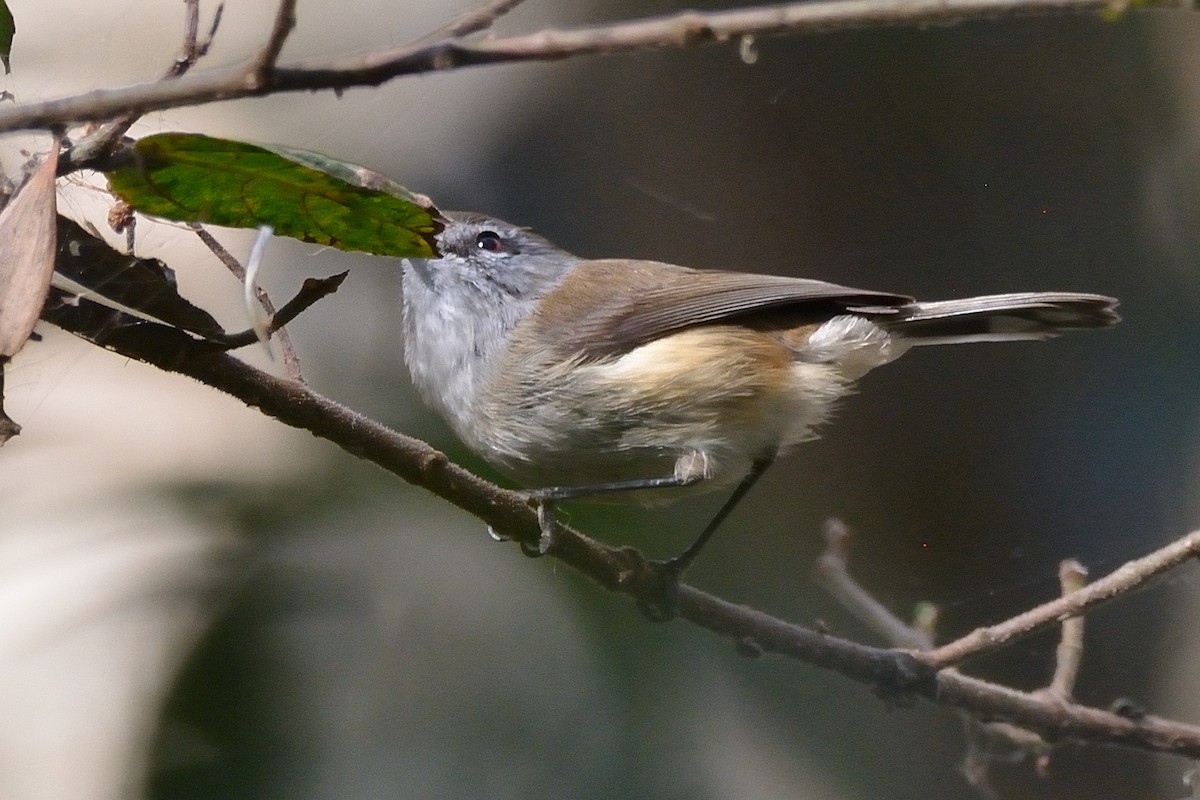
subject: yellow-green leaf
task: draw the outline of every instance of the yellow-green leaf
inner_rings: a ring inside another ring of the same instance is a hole
[[[112,190],[139,212],[182,222],[197,222],[234,227],[272,226],[277,234],[332,247],[398,257],[433,257],[434,235],[441,230],[440,214],[430,201],[369,170],[309,152],[269,147],[187,133],[162,133],[138,140],[126,162],[106,173]]]

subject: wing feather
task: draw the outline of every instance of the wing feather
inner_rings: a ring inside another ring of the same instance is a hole
[[[696,326],[786,311],[791,319],[804,312],[836,314],[843,311],[867,306],[880,315],[913,302],[908,296],[852,288],[816,280],[770,275],[693,269],[654,262],[612,259],[586,262],[575,269],[563,284],[542,299],[537,322],[542,331],[570,331],[561,341],[561,349],[593,358],[624,352],[665,335]]]

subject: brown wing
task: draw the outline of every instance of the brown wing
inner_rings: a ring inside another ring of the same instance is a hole
[[[589,261],[576,268],[565,282],[542,300],[538,322],[543,331],[567,332],[560,344],[565,351],[595,357],[623,352],[672,332],[699,325],[763,315],[773,311],[786,311],[791,319],[810,311],[815,319],[856,307],[887,308],[907,305],[913,298],[901,295],[850,288],[820,281],[769,275],[692,269],[663,263],[616,259]]]

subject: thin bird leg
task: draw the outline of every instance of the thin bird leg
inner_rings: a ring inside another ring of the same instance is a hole
[[[675,574],[676,582],[688,568],[719,527],[775,460],[775,453],[769,456],[759,458],[753,462],[749,471],[707,525],[686,549],[678,555],[659,564],[662,568]]]
[[[654,478],[636,479],[581,485],[548,487],[528,491],[529,497],[537,502],[537,511],[541,534],[537,548],[522,545],[522,552],[531,557],[538,557],[545,554],[553,547],[555,531],[557,523],[555,509],[557,501],[611,493],[662,488],[676,488],[693,484],[703,480],[702,473],[690,473]]]
[[[696,483],[703,479],[701,475],[672,476],[663,477],[635,479],[583,485],[547,487],[528,491],[529,496],[534,499],[548,501],[580,498],[596,495],[646,489],[681,487]]]
[[[654,621],[668,621],[677,615],[679,584],[683,575],[718,529],[774,461],[776,453],[755,459],[749,471],[709,522],[685,550],[670,559],[654,562],[662,579],[662,596],[657,603],[640,605],[643,612]],[[664,477],[618,481],[589,485],[549,487],[529,492],[530,497],[538,501],[538,517],[541,534],[537,548],[522,545],[523,552],[532,557],[543,555],[552,548],[557,524],[555,506],[558,500],[584,497],[599,494],[659,488],[683,487],[704,480],[700,473]]]
[[[708,524],[682,553],[667,560],[654,562],[662,582],[660,598],[653,602],[639,602],[638,607],[646,617],[655,622],[671,621],[678,613],[678,598],[679,586],[683,575],[719,527],[774,461],[775,454],[753,461],[750,472],[745,476]]]

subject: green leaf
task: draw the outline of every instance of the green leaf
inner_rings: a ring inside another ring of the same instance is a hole
[[[0,0],[0,61],[3,65],[6,74],[10,73],[10,57],[12,44],[16,29],[14,17],[8,7],[6,0]]]
[[[277,234],[341,249],[398,257],[434,257],[435,235],[443,227],[437,210],[428,199],[412,193],[379,174],[314,153],[182,133],[162,133],[136,141],[126,162],[106,173],[112,190],[139,212],[182,222],[199,222],[232,227],[272,226]]]

